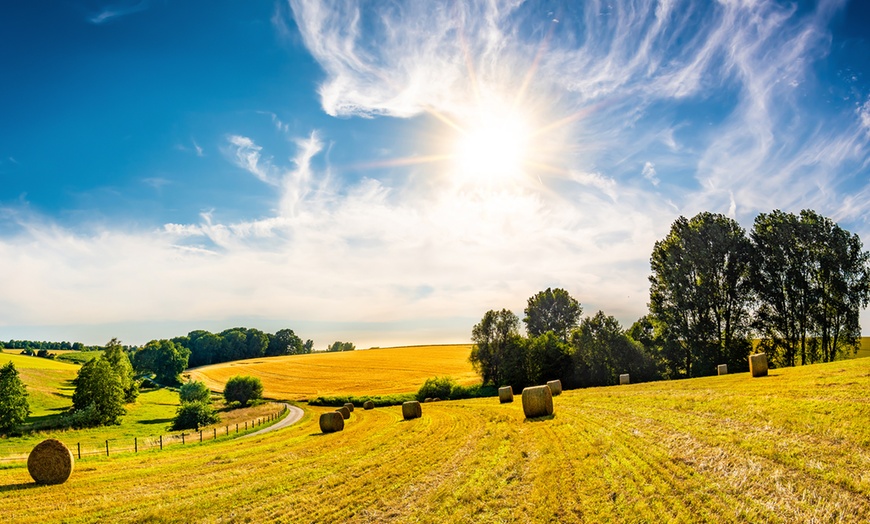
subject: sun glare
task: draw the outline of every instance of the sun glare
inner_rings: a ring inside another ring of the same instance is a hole
[[[454,170],[460,181],[474,182],[487,185],[515,179],[522,174],[530,145],[531,129],[526,120],[519,115],[508,112],[503,113],[489,112],[478,116],[474,121],[466,123],[457,137],[453,152]]]

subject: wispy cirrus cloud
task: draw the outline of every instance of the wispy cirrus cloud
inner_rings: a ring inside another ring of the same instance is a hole
[[[146,10],[148,7],[148,2],[144,0],[134,2],[125,2],[106,6],[97,13],[90,16],[88,20],[91,24],[99,25],[111,22],[116,19]]]

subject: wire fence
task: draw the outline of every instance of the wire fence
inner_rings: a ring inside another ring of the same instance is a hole
[[[244,434],[251,430],[280,420],[288,411],[287,405],[283,405],[279,411],[239,423],[209,426],[199,430],[165,434],[155,436],[137,437],[130,439],[110,439],[103,441],[77,442],[72,445],[66,442],[76,459],[98,456],[109,456],[122,453],[137,453],[155,449],[162,450],[167,447],[180,445],[197,444],[215,440],[222,437],[227,438]],[[26,461],[31,450],[10,453],[0,458],[0,463]]]

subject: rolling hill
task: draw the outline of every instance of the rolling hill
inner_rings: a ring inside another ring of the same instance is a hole
[[[753,379],[747,374],[568,391],[555,398],[555,416],[526,421],[519,400],[504,405],[492,398],[424,404],[422,419],[403,421],[400,407],[354,410],[342,433],[320,434],[316,417],[327,408],[309,408],[303,420],[290,428],[241,441],[223,441],[78,461],[72,479],[60,486],[35,487],[22,464],[0,467],[0,512],[13,522],[82,522],[105,521],[148,522],[596,522],[868,522],[870,514],[870,408],[866,394],[870,385],[870,360],[853,360],[772,371],[769,377]]]

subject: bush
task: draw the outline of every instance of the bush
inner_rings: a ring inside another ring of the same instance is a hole
[[[211,392],[207,386],[201,381],[189,381],[180,387],[179,392],[180,399],[182,403],[196,402],[211,403]]]
[[[11,361],[0,368],[0,433],[9,433],[25,421],[30,412],[26,388],[12,362]]]
[[[178,408],[176,416],[171,427],[172,430],[183,430],[188,429],[197,430],[202,427],[219,422],[220,418],[212,406],[208,403],[199,401],[193,402],[185,402]]]
[[[340,407],[347,403],[351,403],[357,407],[362,407],[365,401],[372,401],[376,407],[382,407],[402,405],[405,402],[417,399],[414,393],[407,393],[405,394],[400,394],[377,396],[322,396],[316,397],[308,401],[308,404],[312,406]]]
[[[226,401],[229,404],[236,402],[242,407],[246,407],[250,403],[255,400],[262,399],[263,387],[259,378],[248,376],[233,376],[227,382],[223,393]]]
[[[450,377],[436,377],[432,378],[428,378],[419,389],[416,395],[416,400],[423,402],[427,398],[438,398],[444,400],[450,398],[452,390],[457,386],[454,380]]]

